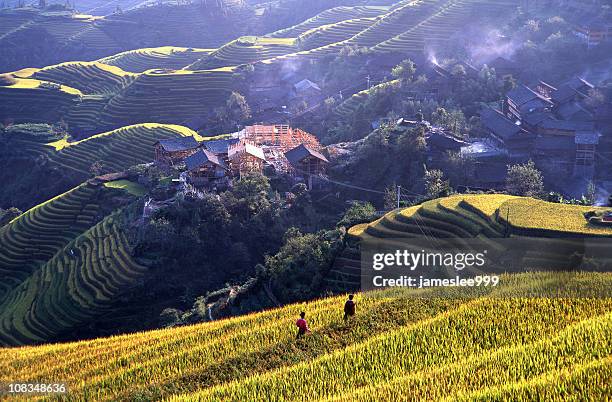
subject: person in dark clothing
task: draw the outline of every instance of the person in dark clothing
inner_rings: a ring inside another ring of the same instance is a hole
[[[356,312],[356,304],[353,299],[354,299],[354,295],[350,294],[344,306],[344,319],[345,321],[350,317],[354,316]]]
[[[308,332],[310,332],[310,330],[307,323],[305,319],[305,312],[301,312],[300,315],[300,319],[297,320],[296,325],[298,328],[298,332],[296,338],[300,338]]]

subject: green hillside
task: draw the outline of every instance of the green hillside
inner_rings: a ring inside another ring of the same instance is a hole
[[[358,315],[348,324],[341,320],[343,296],[324,299],[216,322],[74,343],[0,350],[0,382],[15,376],[34,383],[50,376],[64,379],[68,383],[71,399],[123,400],[172,398],[178,400],[299,400],[305,397],[312,400],[440,400],[445,398],[480,399],[498,395],[512,399],[527,395],[537,399],[574,397],[583,400],[599,400],[610,392],[612,340],[612,305],[609,299],[579,298],[538,299],[493,297],[475,294],[464,297],[447,297],[436,291],[419,292],[412,297],[402,290],[357,294]],[[611,285],[609,275],[594,274],[541,276],[531,274],[504,278],[505,286],[546,281],[552,288],[562,281],[581,283],[588,288]],[[300,311],[306,311],[312,333],[300,340],[295,340],[295,319]]]
[[[6,226],[0,228],[0,235],[2,246],[0,250],[0,264],[2,279],[0,286],[0,300],[12,289],[26,279],[39,265],[52,257],[72,239],[93,225],[101,211],[101,207],[97,201],[100,196],[101,188],[87,183],[73,189],[29,210]]]
[[[111,215],[67,243],[46,262],[35,270],[18,285],[5,294],[0,303],[0,344],[9,345],[46,341],[90,320],[105,311],[105,307],[132,285],[146,272],[146,268],[132,259],[130,246],[122,227],[121,218],[117,215]],[[39,220],[34,223],[37,227],[36,234],[50,233],[69,225],[89,225],[96,213],[96,199],[90,204],[69,204],[70,200],[64,200],[63,209],[48,207],[52,211],[45,217],[41,211]],[[30,240],[29,246],[41,249],[53,240],[49,239]],[[82,208],[75,218],[65,211],[75,211]],[[35,208],[33,216],[40,210]],[[7,237],[14,235],[10,232]],[[53,246],[60,245],[59,241]]]
[[[223,105],[237,84],[234,68],[222,68],[220,69],[196,71],[179,70],[170,72],[163,70],[150,70],[138,76],[136,80],[122,92],[111,99],[104,109],[102,116],[103,121],[110,126],[125,125],[150,121],[179,124],[190,118],[212,110],[216,107]]]
[[[310,30],[326,25],[337,23],[343,21],[361,18],[372,18],[384,14],[388,11],[389,7],[385,6],[356,6],[354,7],[344,6],[329,9],[297,25],[268,34],[267,36],[281,38],[297,37],[305,33]]]
[[[132,50],[124,52],[97,60],[101,63],[118,67],[126,71],[137,73],[141,73],[151,69],[182,69],[211,53],[215,49],[200,49],[165,46],[167,47],[147,48]]]
[[[123,71],[119,68],[106,65],[101,63],[91,62],[68,62],[57,65],[46,67],[35,72],[31,77],[41,80],[69,86],[78,89],[84,94],[112,94],[117,92],[130,83],[137,75]]]
[[[185,127],[181,126],[152,123],[145,123],[126,127],[95,135],[84,140],[73,142],[61,140],[46,145],[55,149],[48,158],[58,169],[68,169],[85,177],[89,174],[89,167],[95,162],[100,162],[105,172],[120,172],[134,165],[150,162],[154,159],[154,143],[159,140],[187,136],[195,136],[200,139],[197,133]]]
[[[294,52],[298,50],[295,39],[291,38],[242,37],[223,46],[190,65],[187,69],[192,70],[203,70],[229,66],[235,66],[252,63],[257,61],[271,58]]]
[[[15,78],[13,83],[5,84],[0,83],[0,118],[18,123],[23,122],[34,123],[41,123],[45,122],[54,123],[59,121],[65,113],[78,103],[82,95],[80,91],[71,87],[34,79]]]

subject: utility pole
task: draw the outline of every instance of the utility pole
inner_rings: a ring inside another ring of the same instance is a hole
[[[400,206],[401,192],[401,187],[399,184],[397,187],[397,207],[399,210]]]

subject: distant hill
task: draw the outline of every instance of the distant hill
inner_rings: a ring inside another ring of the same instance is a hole
[[[139,400],[302,400],[372,401],[377,400],[441,400],[448,397],[466,400],[514,400],[553,399],[604,400],[612,391],[612,305],[609,299],[566,298],[538,299],[507,297],[497,298],[482,292],[455,298],[435,291],[411,293],[394,291],[357,294],[357,316],[346,324],[342,319],[343,296],[323,299],[216,322],[73,343],[0,350],[0,382],[16,377],[31,382],[52,376],[66,381],[70,398],[78,399]],[[521,295],[520,284],[545,284],[550,287],[580,283],[591,290],[610,287],[610,274],[525,275],[504,277],[506,285],[499,292],[515,288],[514,295]],[[305,311],[312,333],[299,340],[295,339],[295,321],[300,311]],[[61,320],[73,318],[73,310],[63,310]]]
[[[242,36],[243,32],[264,31],[271,28],[266,22],[288,3],[241,8],[237,11],[219,16],[225,22],[219,23],[208,9],[194,6],[165,6],[141,8],[124,14],[110,16],[103,19],[69,17],[70,23],[90,26],[89,30],[109,33],[115,39],[94,42],[113,45],[115,49],[125,47],[121,41],[130,40],[129,48],[140,48],[106,55],[93,63],[73,62],[51,65],[39,70],[28,69],[12,72],[18,83],[0,86],[0,119],[5,121],[57,123],[61,118],[71,132],[79,136],[132,124],[154,122],[186,125],[192,119],[207,119],[213,117],[216,108],[224,105],[232,91],[238,91],[250,98],[251,89],[254,98],[258,98],[257,86],[282,88],[286,70],[335,57],[348,46],[366,47],[379,57],[400,54],[404,57],[421,57],[426,48],[444,44],[465,25],[473,23],[475,16],[496,18],[505,11],[517,8],[516,0],[432,0],[424,2],[399,1],[390,4],[340,6],[332,7],[291,27],[271,32],[266,36]],[[40,29],[40,23],[26,23],[25,27],[4,35],[10,36],[35,26]],[[341,109],[347,111],[356,105],[342,104]],[[247,73],[246,65],[253,66],[254,73]],[[34,111],[23,103],[34,104]],[[164,21],[164,29],[160,28],[159,21]],[[52,109],[42,107],[49,104],[53,105]],[[195,27],[184,31],[184,26]]]
[[[197,4],[187,5],[165,5],[137,8],[132,10],[101,17],[80,14],[41,12],[35,9],[10,9],[0,10],[0,46],[3,56],[0,62],[0,73],[27,67],[41,67],[66,61],[90,61],[128,50],[169,45],[206,48],[217,47],[242,35],[249,33],[257,33],[259,19],[252,8],[230,7],[221,9],[212,6],[212,1],[210,6]]]

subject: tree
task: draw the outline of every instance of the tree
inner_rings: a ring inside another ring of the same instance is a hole
[[[426,169],[424,178],[425,184],[426,193],[427,197],[432,198],[437,198],[447,196],[451,193],[450,181],[444,180],[444,176],[442,171],[437,169],[427,170]]]
[[[17,208],[13,207],[10,208],[5,210],[5,209],[0,208],[0,227],[4,226],[17,217],[22,214],[22,211]]]
[[[593,181],[592,180],[588,182],[586,194],[584,198],[585,198],[585,204],[589,205],[593,205],[595,203],[596,199],[596,191],[597,193],[596,187]]]
[[[244,96],[237,92],[232,92],[228,99],[224,108],[217,108],[216,111],[217,117],[227,129],[232,129],[239,125],[245,120],[249,119],[251,116],[251,110]]]
[[[542,173],[535,167],[535,163],[531,160],[525,164],[518,164],[508,166],[506,181],[506,189],[510,194],[522,196],[535,197],[542,195],[544,188]]]
[[[392,74],[394,78],[399,79],[403,83],[410,83],[413,79],[416,72],[416,68],[414,63],[411,59],[406,59],[398,65],[392,69]]]
[[[385,210],[392,210],[396,208],[397,207],[398,189],[396,185],[391,185],[393,186],[390,186],[385,189],[384,200],[384,206]]]
[[[475,171],[475,161],[473,157],[464,155],[458,151],[457,152],[447,151],[444,156],[444,169],[451,181],[454,185],[461,184],[465,185],[469,184],[470,180],[474,175]]]
[[[89,172],[94,176],[98,176],[101,174],[102,174],[104,167],[103,168],[103,163],[100,161],[96,161],[91,164],[89,168]]]
[[[375,217],[376,211],[373,205],[369,203],[363,202],[354,202],[352,206],[346,211],[342,219],[338,222],[337,226],[350,227],[360,223],[370,222]]]

